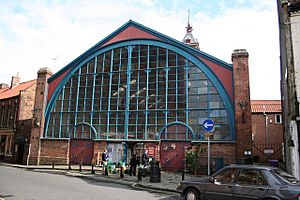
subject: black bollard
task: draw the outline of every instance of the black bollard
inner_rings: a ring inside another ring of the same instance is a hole
[[[52,161],[52,169],[54,169],[54,161]]]
[[[94,168],[94,164],[92,162],[91,167],[91,174],[95,174]]]
[[[184,170],[183,168],[182,173],[182,180],[183,182],[185,178],[186,166],[186,159],[183,159]],[[186,155],[186,152],[185,153]]]
[[[83,171],[82,170],[82,163],[80,161],[79,168],[79,172]]]
[[[124,178],[123,166],[121,164],[120,169],[120,178]]]
[[[141,168],[139,168],[138,171],[138,180],[141,181],[142,180],[141,173]]]
[[[105,170],[105,175],[108,176],[108,166],[106,165],[104,165],[105,169],[104,172]]]
[[[68,165],[68,170],[71,170],[71,162],[69,162]]]

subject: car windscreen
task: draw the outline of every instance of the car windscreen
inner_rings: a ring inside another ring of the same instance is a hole
[[[286,172],[283,171],[278,169],[274,169],[273,171],[272,169],[273,174],[278,178],[279,178],[284,181],[291,184],[298,184],[299,182],[296,178]]]

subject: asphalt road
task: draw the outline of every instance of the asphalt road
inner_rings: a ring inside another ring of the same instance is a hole
[[[31,171],[24,169],[13,168],[13,167],[0,166],[0,200],[2,198],[6,200],[76,200],[123,200],[131,199],[136,200],[152,200],[156,199],[163,200],[178,200],[182,199],[176,194],[168,194],[144,191],[135,189],[129,186],[95,181],[84,178],[72,177],[64,175],[46,173]]]

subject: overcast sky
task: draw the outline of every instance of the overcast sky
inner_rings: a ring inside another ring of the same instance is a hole
[[[34,79],[39,68],[48,67],[55,73],[88,49],[131,19],[159,32],[181,41],[185,34],[187,21],[187,10],[190,10],[191,17],[190,22],[194,29],[193,34],[199,42],[201,50],[226,62],[231,63],[231,54],[234,49],[242,48],[248,50],[249,58],[251,99],[280,99],[280,70],[277,8],[275,0],[112,0],[108,1],[104,0],[39,0],[35,1],[27,0],[0,0],[0,83],[10,83],[11,76],[19,74],[22,82]]]

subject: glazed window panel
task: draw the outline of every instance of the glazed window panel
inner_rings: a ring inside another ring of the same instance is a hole
[[[132,125],[136,124],[137,119],[140,119],[136,117],[138,117],[138,114],[136,113],[130,113],[129,118],[129,124]],[[140,114],[140,116],[142,120],[142,116]],[[142,123],[141,121],[140,123]]]
[[[47,137],[68,137],[66,133],[79,123],[86,123],[92,125],[98,133],[97,139],[103,139],[108,138],[112,140],[119,139],[143,139],[155,136],[167,123],[176,122],[186,123],[192,127],[195,133],[199,135],[201,131],[201,119],[210,118],[214,119],[220,133],[218,140],[230,139],[229,118],[223,102],[216,88],[199,67],[174,51],[160,47],[144,45],[135,45],[131,55],[126,47],[120,47],[103,53],[85,63],[77,70],[66,84],[56,100],[52,109],[47,130]],[[185,134],[173,137],[184,139]],[[131,66],[128,66],[128,57],[131,58]]]
[[[159,115],[159,113],[163,113],[161,111],[155,110],[151,110],[150,112],[149,110],[148,117],[148,118],[152,120],[153,122],[156,120]],[[154,124],[156,123],[152,123]]]
[[[98,126],[98,130],[100,134],[100,138],[101,136],[100,140],[101,138],[104,139],[105,139],[107,135],[107,128],[106,124],[104,125],[100,125]]]

